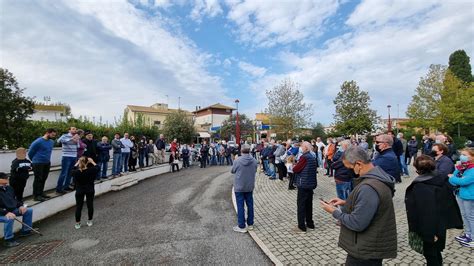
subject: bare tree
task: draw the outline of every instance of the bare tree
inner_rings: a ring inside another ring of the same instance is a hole
[[[277,132],[286,136],[287,137],[291,137],[300,129],[310,124],[311,123],[312,109],[312,105],[304,103],[304,96],[300,91],[300,85],[288,78],[283,81],[272,89],[265,92],[268,99],[268,107],[264,110],[270,117],[271,121],[271,125],[276,127]]]

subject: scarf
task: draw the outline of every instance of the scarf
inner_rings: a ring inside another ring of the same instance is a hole
[[[457,175],[458,177],[462,177],[462,176],[466,170],[474,168],[474,163],[472,162],[464,162],[459,165],[456,166],[457,171],[458,169],[458,173]]]

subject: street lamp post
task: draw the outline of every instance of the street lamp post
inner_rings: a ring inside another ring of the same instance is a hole
[[[391,121],[390,112],[391,105],[387,105],[388,111],[388,126],[387,124],[388,131],[391,131],[392,129],[392,125]]]
[[[240,127],[239,120],[238,105],[240,101],[237,99],[235,100],[236,106],[236,145],[237,143],[240,147]]]

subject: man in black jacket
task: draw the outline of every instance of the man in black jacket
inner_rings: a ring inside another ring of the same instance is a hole
[[[201,159],[201,163],[200,168],[206,168],[206,164],[209,156],[209,146],[208,146],[206,141],[203,141],[202,147],[201,147],[200,151]]]
[[[20,245],[14,238],[13,229],[14,219],[18,216],[23,216],[23,222],[31,227],[32,223],[33,210],[30,208],[26,208],[26,206],[22,206],[22,202],[17,201],[13,188],[8,185],[8,176],[4,173],[0,171],[0,222],[4,224],[4,238],[5,240],[4,245],[7,247],[14,247]],[[31,235],[31,230],[25,226],[23,226],[20,232],[20,236],[26,236]]]
[[[86,131],[85,134],[85,138],[82,142],[86,144],[86,148],[83,155],[92,159],[96,164],[98,161],[97,140],[94,139],[93,136],[92,132],[88,131]]]
[[[156,140],[155,144],[158,151],[158,156],[157,160],[159,164],[164,163],[165,161],[165,153],[166,145],[165,141],[164,136],[163,134],[160,134],[160,137]]]

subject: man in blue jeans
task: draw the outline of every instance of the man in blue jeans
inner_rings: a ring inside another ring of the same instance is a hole
[[[17,216],[23,216],[23,222],[31,227],[32,225],[32,221],[33,209],[24,207],[22,202],[16,200],[15,194],[13,188],[8,185],[8,176],[4,173],[0,172],[0,222],[4,224],[4,240],[5,238],[4,246],[9,247],[14,247],[20,245],[14,238],[13,229],[14,221]],[[20,232],[20,236],[26,236],[31,235],[31,230],[25,226],[23,226]]]
[[[244,144],[241,150],[242,155],[235,161],[232,167],[231,173],[235,174],[234,177],[234,189],[237,205],[238,226],[234,226],[233,230],[237,232],[244,233],[253,229],[254,221],[253,192],[255,185],[255,177],[258,165],[256,160],[250,154],[250,145]],[[245,218],[244,202],[247,207],[247,221]]]
[[[71,127],[68,133],[63,135],[58,139],[58,143],[62,143],[62,151],[61,172],[57,183],[56,192],[62,194],[73,190],[68,186],[70,186],[72,175],[71,177],[71,172],[73,167],[76,163],[77,157],[78,144],[80,137],[77,133],[77,129],[75,127]]]

